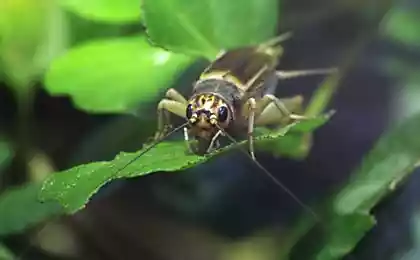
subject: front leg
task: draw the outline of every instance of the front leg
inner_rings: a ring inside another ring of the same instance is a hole
[[[184,138],[185,144],[188,150],[189,154],[194,154],[196,153],[194,148],[191,144],[188,128],[186,127],[185,126],[183,130],[184,132]],[[195,139],[194,141],[196,141]]]
[[[307,76],[322,75],[326,75],[335,73],[339,72],[337,68],[327,68],[323,69],[314,69],[304,70],[284,71],[276,71],[276,74],[279,79],[289,79]]]
[[[185,117],[185,113],[187,105],[187,100],[178,92],[174,89],[169,89],[166,93],[166,98],[161,100],[158,105],[157,109],[158,123],[158,127],[154,137],[155,140],[159,140],[164,137],[165,134],[171,129],[170,122],[170,113],[174,114],[181,117]]]
[[[193,140],[190,140],[190,135],[188,127],[184,127],[184,138],[185,144],[187,148],[187,153],[191,154],[202,155],[209,153],[218,148],[219,146],[218,138],[222,133],[223,132],[219,131],[213,137],[210,142],[207,141],[203,139],[198,139],[195,137],[193,137]]]
[[[212,138],[210,143],[206,151],[206,153],[209,153],[213,151],[214,150],[218,149],[220,147],[220,143],[219,143],[218,139],[220,135],[223,135],[222,131],[220,129]]]

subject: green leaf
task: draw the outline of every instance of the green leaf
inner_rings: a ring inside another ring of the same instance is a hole
[[[74,48],[53,62],[45,78],[46,89],[53,95],[70,95],[77,107],[92,112],[124,112],[135,107],[140,102],[155,98],[162,89],[168,88],[178,74],[194,61],[189,57],[179,54],[173,54],[162,49],[150,46],[145,37],[138,36],[134,37],[118,38],[106,40],[93,41]]]
[[[392,259],[397,260],[414,260],[419,259],[420,255],[420,213],[418,209],[417,209],[410,219],[411,235],[411,239],[412,243],[410,247],[409,248],[405,248],[403,252],[399,252],[399,253],[392,257]]]
[[[143,0],[142,10],[144,22],[147,28],[148,34],[155,43],[170,50],[177,52],[188,53],[213,59],[221,49],[228,49],[247,45],[260,43],[274,36],[278,19],[279,0],[240,0],[232,1],[216,0],[196,1],[174,0]]]
[[[363,238],[367,231],[371,229],[375,225],[375,221],[374,217],[366,214],[358,213],[351,214],[347,214],[342,216],[338,215],[333,216],[329,224],[329,236],[322,247],[322,249],[312,257],[309,259],[325,260],[342,259],[342,257],[351,252],[358,242]]]
[[[16,259],[14,255],[12,253],[7,247],[0,243],[0,259],[5,260],[12,260]]]
[[[327,235],[323,238],[319,237],[318,249],[310,257],[304,259],[317,259],[321,260],[332,259],[340,259],[351,251],[363,237],[375,224],[375,220],[370,211],[375,207],[380,200],[394,192],[397,186],[401,184],[413,171],[420,161],[420,140],[417,135],[420,131],[420,112],[406,120],[399,126],[390,130],[382,136],[376,145],[367,155],[364,159],[361,165],[352,175],[352,177],[348,184],[335,195],[328,206],[328,218],[324,220],[322,228],[326,231]]]
[[[163,142],[153,148],[123,170],[118,171],[145,149],[135,153],[122,153],[113,160],[108,162],[99,162],[78,166],[60,173],[53,174],[50,178],[46,180],[40,195],[42,200],[58,200],[64,207],[68,213],[73,213],[81,209],[96,192],[105,184],[115,179],[136,177],[160,171],[171,172],[186,169],[207,161],[216,155],[221,154],[235,147],[235,145],[228,146],[210,155],[205,156],[201,156],[186,154],[186,149],[184,141],[176,142]],[[304,129],[311,131],[316,127],[327,120],[327,117],[321,117],[304,122],[292,124],[278,131],[256,137],[256,143],[269,140],[278,141],[289,131],[295,129]],[[243,141],[238,145],[243,145],[247,142]]]
[[[87,0],[89,1],[81,0],[59,0],[58,2],[65,8],[77,14],[86,19],[103,22],[114,23],[119,23],[140,22],[140,6],[141,0]]]
[[[55,4],[54,0],[40,0],[36,1],[28,0],[2,0],[0,3],[0,58],[1,66],[8,81],[17,91],[24,91],[31,86],[31,82],[45,69],[51,59],[65,48],[66,40],[66,23],[61,11]]]
[[[14,150],[10,145],[8,142],[0,140],[0,179],[2,174],[3,169],[7,167],[14,155]]]
[[[60,213],[62,208],[59,204],[53,201],[45,202],[40,202],[38,199],[39,190],[41,189],[41,184],[29,184],[19,188],[11,189],[1,194],[0,199],[0,236],[8,235],[8,234],[21,232],[26,228],[45,220],[48,218]]]
[[[310,146],[311,136],[311,132],[320,127],[326,123],[328,118],[332,116],[335,113],[331,112],[325,115],[324,120],[311,121],[313,120],[306,121],[302,121],[299,125],[289,130],[287,134],[277,141],[268,140],[270,141],[264,141],[257,144],[257,148],[265,151],[270,152],[275,156],[284,157],[288,157],[296,159],[302,159],[308,154]],[[267,131],[266,129],[263,130]]]
[[[388,15],[387,19],[384,25],[383,33],[388,36],[392,39],[399,42],[405,44],[420,47],[420,9],[416,9],[414,8],[410,9],[394,8]]]
[[[337,213],[342,214],[347,214],[356,212],[367,213],[386,195],[394,191],[397,185],[411,174],[415,167],[420,161],[420,139],[417,137],[420,130],[420,114],[418,113],[408,119],[397,128],[383,136],[376,145],[374,149],[366,156],[362,164],[353,176],[353,180],[338,195],[334,203]]]

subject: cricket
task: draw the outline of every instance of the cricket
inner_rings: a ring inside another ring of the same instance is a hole
[[[280,125],[295,120],[304,120],[308,118],[299,114],[302,107],[303,97],[297,96],[280,99],[274,95],[279,79],[288,79],[302,76],[322,74],[328,74],[338,71],[334,68],[293,71],[276,71],[279,59],[283,53],[280,43],[290,38],[292,33],[288,32],[257,46],[245,47],[227,51],[222,51],[217,57],[203,72],[193,86],[192,95],[188,100],[177,91],[171,88],[166,93],[166,97],[159,102],[157,110],[158,118],[158,128],[154,138],[156,142],[162,140],[172,128],[170,124],[170,114],[185,118],[187,122],[184,128],[184,137],[188,150],[193,153],[201,155],[211,152],[220,147],[218,140],[220,136],[226,136],[234,142],[233,136],[248,135],[249,152],[253,160],[257,159],[255,156],[253,135],[255,127],[260,126]],[[193,147],[190,142],[191,138],[197,141],[197,147]]]
[[[254,148],[254,127],[259,126],[283,125],[296,120],[305,120],[310,118],[301,114],[304,99],[299,95],[283,98],[279,98],[274,95],[279,80],[289,79],[303,76],[332,74],[339,71],[335,68],[284,71],[276,69],[280,58],[283,53],[283,49],[280,43],[290,38],[292,33],[287,32],[264,43],[254,46],[243,47],[226,51],[221,51],[216,58],[201,74],[192,87],[192,94],[188,99],[173,88],[167,90],[165,97],[159,102],[157,107],[158,125],[151,144],[139,154],[128,162],[119,171],[123,170],[171,135],[183,129],[186,146],[186,152],[202,155],[209,154],[220,147],[219,138],[226,137],[233,143],[238,143],[236,136],[247,136],[249,150],[241,149],[253,162],[260,169],[277,185],[290,195],[293,199],[316,219],[318,219],[317,214],[262,165],[256,160]],[[172,114],[185,119],[185,123],[173,128],[170,122],[170,114]],[[190,141],[195,141],[196,145],[192,145]]]

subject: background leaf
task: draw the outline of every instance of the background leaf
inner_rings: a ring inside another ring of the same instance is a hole
[[[334,196],[328,208],[328,220],[323,223],[323,228],[327,229],[327,235],[322,239],[318,236],[318,240],[316,248],[314,252],[309,252],[305,259],[340,259],[352,250],[360,240],[375,224],[375,220],[371,213],[371,211],[381,199],[390,194],[395,190],[396,186],[401,184],[413,170],[420,160],[420,139],[417,137],[420,130],[420,114],[418,113],[405,121],[396,128],[389,131],[383,136],[365,158],[359,169],[356,170],[349,183]]]
[[[16,259],[10,251],[10,250],[6,248],[3,244],[0,244],[0,259],[5,260],[12,260]]]
[[[124,112],[136,106],[139,102],[153,99],[159,94],[159,90],[167,88],[183,69],[191,63],[192,59],[184,55],[170,53],[162,49],[150,46],[144,37],[136,36],[137,37],[116,38],[108,40],[93,41],[74,48],[64,55],[53,62],[45,78],[46,89],[53,95],[70,95],[77,107],[93,112]]]
[[[58,200],[65,208],[68,213],[73,213],[84,207],[88,200],[92,196],[98,191],[100,187],[114,179],[121,178],[136,177],[160,171],[170,172],[189,168],[206,161],[216,155],[224,152],[234,147],[233,145],[224,148],[210,155],[206,156],[189,155],[185,153],[186,149],[184,141],[177,142],[164,142],[153,148],[123,170],[119,171],[121,168],[143,151],[143,150],[136,153],[122,153],[116,157],[113,161],[105,162],[99,162],[78,166],[68,170],[54,174],[50,178],[45,181],[41,194],[42,200]],[[321,117],[312,120],[294,124],[288,126],[279,131],[256,137],[257,142],[280,139],[290,130],[294,128],[299,128],[300,124],[305,124],[308,131],[313,131],[316,127],[320,126],[320,122],[324,122],[329,118],[325,117]],[[245,142],[240,143],[242,146]]]
[[[0,58],[6,79],[12,84],[10,85],[20,91],[25,91],[29,82],[34,80],[46,67],[51,59],[65,48],[66,42],[65,36],[66,25],[60,9],[56,6],[54,0],[41,0],[37,1],[27,0],[1,0],[0,5]]]
[[[14,153],[14,151],[10,144],[8,142],[4,141],[0,141],[0,180],[1,178],[3,169],[8,166],[8,165],[13,157]]]
[[[61,5],[71,11],[87,19],[97,21],[112,23],[119,23],[138,22],[140,18],[140,0],[91,0],[87,1],[81,0],[57,0]]]
[[[259,43],[273,37],[276,32],[276,26],[279,8],[277,0],[242,0],[228,1],[220,0],[198,1],[170,0],[144,0],[142,5],[143,19],[147,28],[148,34],[155,43],[172,51],[179,52],[188,53],[213,59],[220,49],[227,49],[247,45]]]
[[[29,226],[36,224],[62,212],[59,204],[53,201],[43,203],[38,200],[38,194],[42,184],[35,184],[30,184],[17,188],[8,190],[1,194],[0,199],[0,237],[8,234],[20,232]]]
[[[387,36],[394,40],[404,44],[415,46],[420,46],[420,18],[419,16],[420,10],[415,8],[407,9],[409,8],[393,8],[388,15],[388,19],[384,21],[383,33]]]
[[[318,120],[314,121],[310,120],[308,121],[303,121],[294,127],[289,130],[287,134],[281,138],[277,140],[271,140],[259,142],[257,145],[257,148],[271,153],[275,156],[285,156],[296,159],[300,159],[306,156],[309,152],[312,131],[322,126],[327,121]],[[269,134],[269,130],[264,128],[260,128],[265,134]],[[325,118],[333,116],[334,112],[329,112]]]

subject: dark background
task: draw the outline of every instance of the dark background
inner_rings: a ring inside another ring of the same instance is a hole
[[[59,223],[69,228],[66,232],[76,241],[79,257],[86,259],[218,259],[218,252],[226,249],[218,245],[221,240],[226,244],[246,240],[260,230],[280,231],[302,213],[302,208],[293,199],[267,178],[242,154],[232,152],[209,162],[182,173],[157,173],[139,178],[113,182],[102,189],[86,209],[72,217],[67,217]],[[305,202],[310,203],[326,196],[346,180],[388,125],[392,125],[395,119],[391,113],[398,83],[403,78],[385,72],[380,66],[383,59],[397,56],[415,63],[420,61],[420,52],[400,45],[379,34],[378,25],[390,5],[384,1],[300,1],[285,1],[279,32],[290,29],[294,30],[294,38],[284,43],[285,54],[280,63],[280,68],[289,70],[336,66],[346,61],[348,54],[362,41],[364,45],[355,56],[351,67],[343,79],[329,107],[336,109],[338,114],[315,134],[314,146],[308,158],[301,162],[285,159],[274,159],[268,154],[256,154],[263,164]],[[155,126],[154,110],[158,101],[140,108],[138,117],[151,122],[146,128],[136,116],[91,115],[75,109],[69,99],[49,96],[45,91],[39,88],[36,93],[31,130],[31,141],[50,156],[59,170],[90,161],[112,159],[120,150],[137,151],[145,139],[153,134]],[[375,208],[378,225],[361,241],[350,259],[398,259],[395,255],[409,249],[414,242],[410,235],[411,225],[410,219],[418,205],[420,178],[414,173],[406,184]],[[15,133],[13,127],[16,123],[16,104],[12,94],[4,84],[0,86],[0,127],[13,138]],[[284,96],[303,93],[307,99],[324,77],[308,77],[279,83],[277,95]],[[204,62],[190,70],[176,87],[184,93],[189,93],[190,83],[205,66]],[[9,246],[19,252],[27,248],[28,236],[12,236],[7,241]],[[58,259],[33,246],[25,254],[25,259]],[[23,179],[17,175],[8,174],[8,185],[18,185]],[[8,172],[14,172],[21,168],[17,159]],[[412,1],[400,4],[417,4]]]

